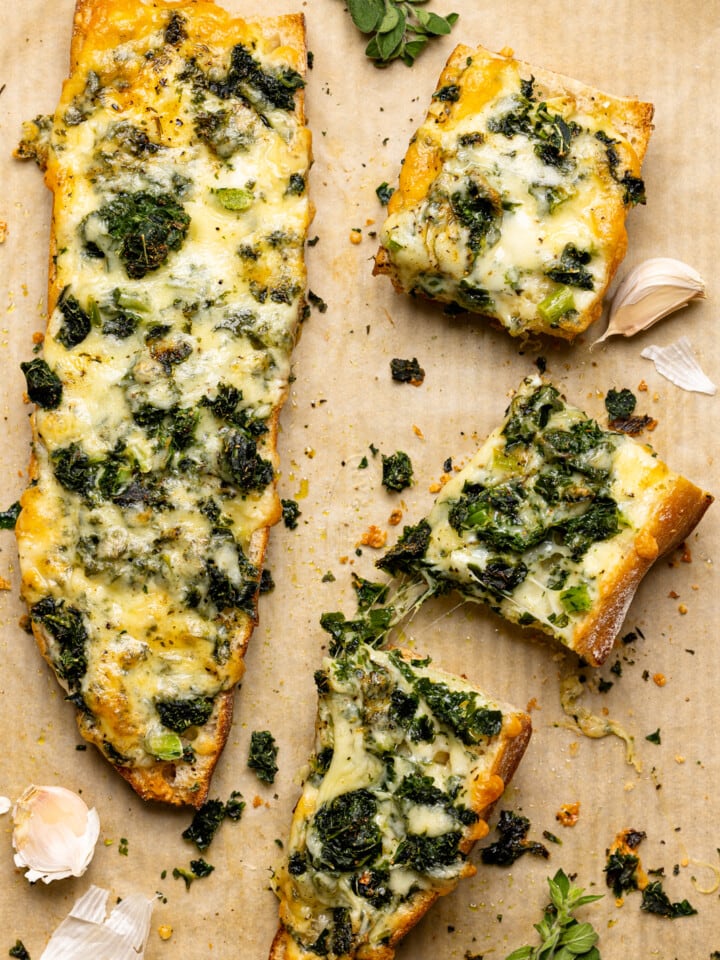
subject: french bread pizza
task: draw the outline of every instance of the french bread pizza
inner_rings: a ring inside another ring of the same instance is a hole
[[[288,388],[291,350],[304,306],[304,244],[311,211],[306,188],[311,142],[304,120],[305,38],[302,16],[237,19],[209,0],[77,0],[69,73],[55,115],[28,123],[17,155],[37,159],[53,196],[48,321],[42,356],[24,364],[29,399],[36,403],[31,478],[16,527],[24,593],[37,642],[77,710],[79,728],[144,798],[197,806],[202,803],[231,722],[234,690],[243,674],[245,649],[253,628],[268,530],[281,514],[275,483],[278,416]]]
[[[653,105],[638,100],[611,96],[572,79],[515,59],[512,55],[460,46],[453,51],[441,75],[426,118],[414,135],[402,164],[398,187],[391,196],[373,272],[389,275],[398,290],[451,304],[494,320],[514,336],[540,332],[571,341],[601,315],[603,296],[627,248],[626,213],[633,204],[646,202],[640,167],[652,132]]]
[[[482,601],[507,620],[545,632],[596,666],[602,664],[609,654],[640,581],[657,558],[680,544],[692,532],[714,497],[670,469],[651,448],[622,433],[602,429],[597,422],[566,402],[557,389],[536,376],[524,380],[511,402],[504,419],[462,469],[443,487],[426,519],[405,528],[399,540],[378,563],[379,568],[419,585],[421,597],[455,589],[467,599]]]
[[[280,902],[280,925],[270,952],[270,960],[311,960],[317,956],[337,960],[391,960],[398,942],[441,895],[451,892],[462,878],[476,873],[468,858],[474,843],[488,833],[486,818],[518,766],[532,732],[528,715],[487,696],[466,680],[434,668],[429,659],[396,649],[380,649],[355,641],[325,659],[315,678],[319,697],[315,748],[293,817],[285,859],[272,880]]]

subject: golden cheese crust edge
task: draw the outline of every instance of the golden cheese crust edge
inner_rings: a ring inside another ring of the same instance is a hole
[[[590,109],[598,98],[602,98],[603,108],[609,115],[615,127],[633,147],[637,164],[634,174],[639,174],[653,128],[654,107],[652,103],[632,98],[618,97],[593,88],[578,80],[516,59],[519,69],[534,77],[537,88],[552,96],[571,94],[580,106]],[[420,143],[415,135],[411,142],[401,168],[398,189],[392,194],[387,211],[393,213],[411,205],[407,194],[417,194],[418,184],[413,182],[418,176],[427,188],[440,170],[442,159],[438,143]],[[628,249],[624,214],[611,225],[616,234],[611,258],[608,262],[607,282],[597,289],[597,295],[591,307],[578,315],[572,323],[549,331],[543,323],[528,328],[527,333],[545,333],[557,338],[571,340],[601,317],[603,306],[603,298]],[[481,56],[485,58],[515,60],[514,56],[494,53],[481,46],[474,48],[459,44],[452,52],[438,80],[437,89],[455,84],[459,80],[468,56]],[[375,256],[373,275],[387,275],[398,293],[405,292],[388,250],[381,246]],[[435,99],[429,109],[424,124],[435,117],[439,118],[448,106]],[[424,293],[418,291],[419,296],[430,300]]]
[[[575,630],[572,648],[594,666],[600,666],[609,655],[639,584],[656,559],[674,549],[688,537],[713,501],[713,497],[682,476],[675,475],[670,490],[659,498],[647,523],[635,536],[633,546],[621,563],[608,573],[601,584],[598,598],[593,608]]]
[[[478,825],[485,823],[515,773],[527,747],[532,734],[532,723],[529,714],[517,710],[508,716],[513,735],[506,733],[502,746],[494,762],[488,778],[491,788],[469,805],[479,816]],[[394,929],[389,942],[380,946],[362,945],[353,956],[353,960],[394,960],[396,946],[422,918],[439,898],[452,892],[458,884],[454,881],[445,889],[416,892],[394,916]],[[273,939],[268,960],[295,960],[302,956],[314,956],[303,951],[294,949],[295,943],[291,935],[281,923]],[[466,839],[459,845],[463,853],[469,855],[481,834]],[[473,876],[477,869],[468,862],[460,878]]]
[[[182,769],[169,762],[159,761],[148,767],[116,767],[118,772],[143,800],[155,800],[175,805],[201,806],[207,798],[212,774],[229,735],[232,721],[235,687],[216,696],[212,712],[203,730],[210,736],[212,751]],[[70,51],[70,77],[80,66],[83,45],[100,23],[111,28],[110,3],[95,0],[76,0]],[[302,53],[306,50],[305,20],[303,14],[290,14],[271,18],[236,18],[240,22],[251,22],[259,26],[264,33],[281,35],[286,42]],[[256,530],[250,538],[248,559],[258,567],[262,566],[269,537],[269,528],[281,518],[280,498],[275,494],[274,510],[267,525]],[[58,212],[54,204],[50,228],[48,283],[48,318],[52,313],[60,294],[56,266],[56,220]],[[16,536],[20,544],[24,535],[32,535],[35,513],[33,496],[29,487],[20,499],[22,510],[16,526]],[[276,461],[279,414],[288,392],[286,387],[285,396],[268,419],[268,450]],[[257,621],[256,614],[231,640],[234,651],[243,659],[249,640]],[[32,622],[32,631],[42,656],[52,666],[48,651],[48,637],[42,625]],[[215,8],[211,0],[166,0],[165,8]],[[304,91],[302,87],[295,93],[295,115],[300,126],[305,125],[305,104]],[[83,721],[82,713],[77,715],[78,726],[83,737],[102,749],[102,742]],[[29,467],[29,479],[37,476],[37,460],[33,453]],[[33,414],[31,425],[34,444],[39,440]],[[23,574],[23,584],[31,592],[29,577]],[[233,19],[221,8],[216,8],[231,23]],[[46,185],[52,190],[52,180],[46,176]],[[302,302],[298,312],[298,325],[301,318]]]

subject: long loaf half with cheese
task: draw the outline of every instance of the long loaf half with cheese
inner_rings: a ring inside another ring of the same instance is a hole
[[[305,39],[302,16],[241,20],[208,0],[77,0],[70,68],[55,115],[29,123],[17,155],[36,158],[54,195],[47,332],[43,355],[24,365],[30,399],[36,402],[32,477],[17,525],[23,592],[39,647],[77,708],[81,734],[99,748],[144,799],[201,805],[231,722],[234,688],[242,677],[246,646],[255,622],[268,529],[281,515],[275,482],[277,418],[289,383],[290,354],[304,307],[304,245],[311,209],[306,191],[311,139],[304,122]]]
[[[594,665],[602,664],[610,652],[638,585],[655,560],[688,537],[714,497],[669,468],[650,447],[618,432],[602,429],[597,422],[566,402],[555,387],[535,376],[522,382],[502,421],[467,464],[446,483],[426,519],[406,529],[396,545],[377,563],[381,568],[418,584],[425,596],[455,589],[467,599],[481,601],[512,623],[546,632]]]
[[[451,892],[462,878],[476,873],[468,858],[474,843],[488,834],[487,817],[518,766],[531,735],[530,716],[486,695],[465,679],[440,671],[426,658],[395,649],[377,650],[362,642],[353,642],[326,659],[315,676],[319,699],[315,749],[293,818],[286,858],[273,879],[280,902],[280,925],[269,960],[392,960],[397,944],[440,896]]]
[[[615,97],[548,70],[482,48],[458,47],[453,51],[440,78],[427,115],[410,143],[382,232],[374,273],[389,274],[396,289],[447,303],[493,319],[515,337],[538,332],[572,340],[600,316],[604,294],[626,251],[625,219],[629,207],[646,201],[641,167],[652,129],[653,105],[636,99]]]

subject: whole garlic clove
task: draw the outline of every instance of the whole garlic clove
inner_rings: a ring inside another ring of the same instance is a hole
[[[624,279],[614,295],[610,311],[608,326],[604,333],[592,346],[614,335],[629,337],[650,327],[664,317],[688,304],[692,299],[705,297],[705,283],[697,271],[681,261],[671,258],[660,257],[649,259],[635,267]]]
[[[41,879],[45,883],[71,876],[79,877],[85,872],[93,856],[100,828],[97,812],[89,808],[78,795],[63,787],[30,785],[15,803],[13,811],[13,845],[16,851],[14,862],[17,867],[28,868],[25,876],[31,883]]]

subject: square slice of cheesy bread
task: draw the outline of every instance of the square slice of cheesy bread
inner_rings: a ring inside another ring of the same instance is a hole
[[[293,817],[287,855],[272,881],[280,901],[280,926],[271,951],[271,960],[300,960],[323,956],[332,960],[392,960],[397,943],[440,896],[453,891],[460,879],[476,872],[467,858],[474,844],[488,833],[487,817],[519,764],[531,734],[530,716],[484,694],[468,681],[435,668],[427,658],[394,649],[379,650],[361,642],[351,644],[325,659],[315,678],[319,697],[315,748]]]
[[[664,464],[650,447],[618,432],[606,430],[578,409],[566,403],[556,388],[535,376],[522,382],[501,423],[464,467],[443,488],[426,519],[404,531],[397,544],[377,563],[382,569],[420,584],[429,595],[455,589],[467,599],[482,601],[508,621],[546,632],[594,665],[602,664],[609,654],[640,581],[657,558],[682,543],[699,521],[714,498]]]
[[[633,99],[621,99],[590,88],[577,81],[485,49],[460,46],[454,50],[440,78],[426,118],[413,137],[403,162],[398,187],[390,199],[374,273],[388,274],[398,290],[455,305],[494,320],[514,336],[538,332],[572,340],[600,316],[605,292],[628,246],[625,221],[629,206],[646,201],[640,167],[652,132],[653,105]]]

